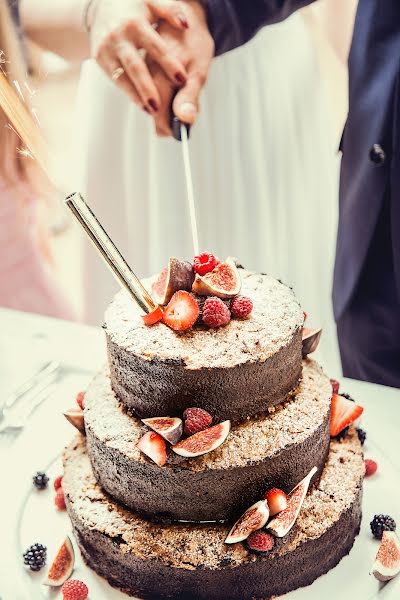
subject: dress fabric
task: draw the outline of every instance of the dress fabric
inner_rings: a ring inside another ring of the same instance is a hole
[[[201,249],[213,251],[220,257],[234,255],[248,268],[270,273],[293,287],[312,325],[321,325],[326,329],[319,351],[321,361],[336,375],[340,370],[330,298],[336,229],[339,162],[323,85],[310,34],[301,14],[295,14],[285,22],[264,29],[248,44],[214,60],[207,85],[201,99],[201,115],[191,134],[190,148]],[[81,150],[75,157],[79,165],[78,186],[136,272],[141,276],[161,270],[169,256],[193,257],[181,147],[174,139],[157,139],[149,116],[139,111],[103,74],[90,60],[83,67],[78,101],[77,120]],[[104,309],[117,287],[93,249],[88,244],[85,248],[85,319],[93,324],[101,322]]]

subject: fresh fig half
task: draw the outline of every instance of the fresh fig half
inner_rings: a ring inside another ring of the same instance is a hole
[[[317,348],[319,344],[322,332],[322,328],[315,329],[303,328],[302,339],[302,354],[304,359],[308,354],[313,353]]]
[[[202,276],[196,274],[192,287],[192,291],[203,296],[216,296],[223,299],[229,299],[239,294],[241,287],[241,279],[234,261],[231,257],[228,257],[225,262],[220,263],[210,272]]]
[[[375,578],[382,582],[388,581],[396,576],[400,571],[400,541],[395,532],[393,531],[384,531],[379,549],[374,563],[370,572],[375,576]]]
[[[212,451],[219,447],[226,439],[230,431],[231,421],[227,420],[190,436],[172,447],[172,450],[178,455],[186,457],[194,457],[202,455]]]
[[[268,520],[269,516],[269,508],[266,500],[260,500],[247,509],[243,515],[236,521],[225,540],[225,544],[231,544],[243,541],[253,532],[264,527]]]
[[[167,305],[175,292],[180,290],[191,291],[193,282],[195,277],[192,265],[186,261],[182,261],[175,257],[171,257],[168,262],[168,266],[162,270],[158,278],[151,288],[153,299],[160,305]]]
[[[274,535],[280,538],[285,536],[290,530],[294,524],[298,516],[310,483],[311,479],[318,469],[314,466],[306,477],[295,487],[289,495],[287,501],[287,507],[269,522],[267,529]]]
[[[59,550],[49,570],[46,578],[43,582],[44,585],[55,587],[61,586],[70,576],[74,567],[75,558],[74,551],[70,538],[67,536]]]
[[[183,423],[181,419],[176,417],[173,418],[169,417],[156,417],[152,418],[142,419],[142,422],[159,434],[167,441],[172,444],[177,444],[180,439],[181,439],[183,431]]]
[[[79,431],[83,434],[85,434],[85,430],[84,415],[83,411],[79,409],[70,409],[64,413],[65,418]]]

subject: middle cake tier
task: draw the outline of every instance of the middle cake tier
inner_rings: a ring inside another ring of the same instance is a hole
[[[319,468],[314,479],[319,477],[323,469],[328,451],[330,437],[329,430],[331,387],[329,380],[316,362],[306,359],[303,363],[303,377],[296,395],[266,415],[250,419],[241,424],[234,424],[226,440],[219,448],[205,455],[193,458],[184,458],[177,455],[170,449],[165,467],[159,467],[139,451],[135,443],[149,430],[141,421],[129,415],[112,390],[109,375],[105,372],[98,375],[88,388],[85,398],[85,420],[88,450],[96,478],[105,490],[119,502],[151,519],[164,520],[214,521],[232,519],[261,497],[268,488],[277,487],[288,493],[315,465]]]

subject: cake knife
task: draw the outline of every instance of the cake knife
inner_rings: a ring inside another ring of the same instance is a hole
[[[181,122],[177,117],[173,115],[171,121],[171,125],[173,136],[176,140],[181,142],[182,148],[182,152],[186,183],[187,197],[192,236],[193,248],[195,257],[199,254],[199,246],[196,213],[196,209],[194,197],[192,174],[191,167],[189,149],[189,143],[190,125]]]

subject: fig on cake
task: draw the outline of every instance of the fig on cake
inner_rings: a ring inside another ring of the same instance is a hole
[[[179,443],[172,447],[172,450],[177,454],[184,457],[194,457],[203,455],[216,449],[225,441],[230,431],[231,424],[229,420],[228,420],[203,430],[179,442]]]
[[[141,419],[143,423],[160,435],[167,441],[171,444],[175,444],[181,439],[183,431],[183,423],[181,419],[177,417],[156,417],[152,418]]]
[[[169,259],[168,266],[162,270],[156,281],[152,284],[151,291],[153,299],[161,306],[168,304],[175,292],[180,290],[191,291],[194,280],[194,272],[192,266],[189,262],[181,260],[175,257],[170,257]]]
[[[203,275],[196,274],[194,282],[192,286],[192,291],[200,295],[207,296],[216,296],[223,299],[233,298],[239,294],[241,287],[241,279],[234,261],[231,257],[228,257],[225,262],[220,263],[212,270]]]
[[[322,328],[318,328],[314,329],[306,328],[303,327],[302,338],[302,354],[304,359],[310,354],[316,351],[319,344],[322,333]]]
[[[266,500],[260,500],[247,509],[243,515],[236,521],[225,540],[225,544],[234,544],[245,540],[249,537],[251,533],[264,527],[268,520],[269,516],[269,508]]]
[[[80,433],[85,434],[85,430],[84,415],[83,411],[80,409],[76,409],[72,408],[63,413],[65,417]]]

